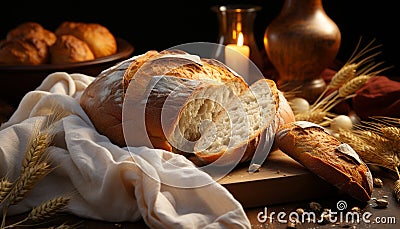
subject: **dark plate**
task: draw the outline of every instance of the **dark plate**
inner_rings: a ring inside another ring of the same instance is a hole
[[[12,66],[0,66],[0,99],[14,106],[16,106],[25,94],[39,86],[44,79],[50,74],[56,72],[80,73],[92,76],[97,76],[102,71],[112,66],[121,61],[130,57],[134,50],[134,48],[130,43],[123,39],[117,37],[118,50],[116,54],[105,57],[94,59],[96,60],[67,64],[48,64],[29,66],[16,65]]]

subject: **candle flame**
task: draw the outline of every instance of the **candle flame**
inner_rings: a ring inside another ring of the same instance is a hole
[[[244,37],[242,32],[239,32],[237,41],[237,45],[239,46],[243,46],[244,42]]]

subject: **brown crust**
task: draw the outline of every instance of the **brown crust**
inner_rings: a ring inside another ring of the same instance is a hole
[[[89,85],[81,96],[80,101],[81,106],[91,120],[98,132],[108,137],[111,141],[120,146],[125,146],[125,142],[122,130],[122,103],[119,103],[115,98],[119,96],[118,87],[113,87],[114,84],[107,85],[106,77],[100,77],[95,80],[96,82]],[[107,99],[103,101],[99,97],[99,92],[105,89],[106,86],[110,91],[109,95],[107,95]]]
[[[322,128],[310,123],[310,125],[306,127],[298,125],[298,121],[282,126],[277,133],[276,138],[277,146],[284,152],[303,165],[312,172],[351,196],[361,201],[366,201],[370,200],[372,191],[372,177],[368,167],[364,162],[346,154],[341,153],[337,147],[343,144],[334,137],[323,130]]]

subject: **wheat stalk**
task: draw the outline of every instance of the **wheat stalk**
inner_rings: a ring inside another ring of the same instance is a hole
[[[49,163],[43,162],[31,168],[25,170],[17,179],[12,186],[9,191],[3,199],[2,203],[6,202],[3,207],[3,215],[2,222],[0,228],[4,228],[7,212],[9,206],[15,204],[24,198],[25,195],[32,189],[36,182],[43,178],[49,171]]]
[[[312,112],[318,109],[326,111],[330,110],[341,102],[347,99],[351,96],[366,83],[368,79],[372,77],[373,76],[365,75],[361,75],[355,77],[349,81],[347,82],[335,91],[323,99],[318,103],[312,106],[311,110]]]
[[[28,220],[36,220],[48,217],[61,210],[68,204],[70,197],[58,197],[45,202],[42,204],[34,208],[24,220],[11,225],[5,226],[6,217],[8,206],[16,204],[24,198],[28,192],[32,190],[34,186],[45,176],[55,168],[50,166],[46,152],[52,142],[54,137],[55,123],[65,116],[63,112],[53,112],[45,116],[45,122],[38,122],[34,124],[31,138],[28,142],[27,148],[21,166],[20,173],[16,180],[12,183],[5,178],[0,181],[0,202],[3,206],[3,217],[0,228],[9,228],[14,227]],[[70,228],[70,226],[64,224],[57,227],[58,228]]]
[[[386,148],[388,144],[384,144],[388,141],[381,137],[377,136],[368,131],[363,132],[361,131],[347,130],[339,129],[338,134],[338,139],[350,145],[359,155],[366,163],[378,165],[389,169],[393,171],[399,166],[399,160],[395,154]]]
[[[388,126],[400,126],[400,118],[389,117],[383,116],[371,116],[370,119],[379,123],[382,123]]]
[[[336,89],[340,87],[347,82],[355,77],[356,75],[365,74],[372,68],[369,62],[373,60],[373,58],[382,52],[376,52],[372,54],[370,53],[380,47],[381,45],[372,46],[375,41],[375,38],[367,44],[364,48],[360,50],[360,47],[362,38],[361,36],[356,46],[356,47],[350,57],[346,62],[333,76],[328,84],[324,90],[312,105],[312,107],[316,106],[326,94],[329,90]],[[356,73],[360,67],[366,65],[368,66],[362,68],[359,73]],[[364,56],[369,55],[366,57]]]
[[[24,158],[22,164],[21,173],[22,173],[27,169],[32,167],[41,161],[42,158],[44,154],[50,145],[51,141],[49,132],[45,131],[46,132],[39,132],[35,134],[35,136],[31,141],[27,150]]]
[[[396,127],[389,126],[381,128],[381,130],[383,137],[384,137],[391,141],[398,141],[400,138],[400,128]]]
[[[398,177],[398,179],[394,182],[393,193],[398,203],[399,201],[400,203],[400,173],[398,169],[399,168],[396,168],[396,172]]]
[[[398,178],[394,183],[393,192],[393,193],[398,203],[399,201],[400,203],[400,174],[398,169],[396,167],[396,171]]]
[[[69,204],[70,198],[71,197],[59,196],[61,197],[56,197],[52,199],[48,200],[33,208],[25,218],[17,222],[7,226],[3,227],[3,229],[10,228],[17,226],[22,226],[23,223],[30,220],[33,221],[37,221],[45,219],[55,215],[57,213],[61,211]],[[68,225],[63,224],[56,228],[70,228],[68,227],[63,227]]]
[[[354,63],[343,66],[339,71],[338,71],[335,73],[330,82],[327,86],[327,88],[326,90],[340,87],[341,86],[346,82],[356,76],[356,71],[359,64]]]
[[[35,184],[51,171],[51,169],[50,165],[46,162],[43,162],[28,168],[22,173],[14,184],[9,193],[6,197],[7,200],[9,205],[15,204],[16,203],[23,199],[26,194],[27,193],[32,189]]]
[[[345,98],[353,94],[365,84],[371,77],[370,75],[361,75],[352,79],[348,82],[338,89],[338,96],[342,98]]]
[[[13,184],[10,182],[5,178],[3,178],[2,180],[1,178],[0,185],[0,204],[3,201],[10,191],[12,187]]]
[[[65,196],[61,196],[49,200],[32,209],[31,211],[26,218],[28,220],[35,220],[33,221],[39,220],[50,217],[62,210],[69,204],[70,198]]]
[[[372,46],[376,40],[377,39],[373,39],[365,46],[360,51],[360,46],[362,42],[362,37],[360,37],[358,42],[353,52],[347,61],[346,64],[354,63],[359,62],[358,59],[363,58],[363,59],[359,63],[366,62],[374,56],[378,55],[381,52],[376,52],[376,53],[371,55],[370,53],[378,48],[382,46],[382,44]],[[369,55],[365,58],[364,57],[365,55]]]
[[[386,70],[391,67],[383,68],[378,69],[384,62],[373,63],[373,58],[382,53],[374,51],[381,46],[382,45],[377,45],[373,46],[375,39],[368,43],[363,49],[359,50],[361,42],[361,37],[356,47],[356,48],[347,62],[346,62],[341,69],[334,74],[331,80],[325,89],[314,102],[310,107],[309,113],[324,111],[328,112],[340,103],[356,95],[356,92],[371,78]],[[326,95],[326,94],[331,90],[330,94]],[[370,54],[373,50],[375,53]]]
[[[316,110],[318,111],[309,112],[305,112],[297,114],[295,114],[295,120],[298,121],[307,121],[315,123],[321,123],[325,118],[327,114],[327,112],[322,110]]]

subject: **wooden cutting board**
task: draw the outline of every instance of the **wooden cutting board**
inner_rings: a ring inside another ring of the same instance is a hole
[[[291,202],[318,198],[336,195],[339,193],[337,188],[312,173],[300,164],[279,150],[276,150],[271,152],[263,165],[258,172],[252,173],[248,173],[248,163],[238,167],[225,177],[221,178],[218,182],[227,188],[238,201],[246,208],[253,207],[257,207]]]

